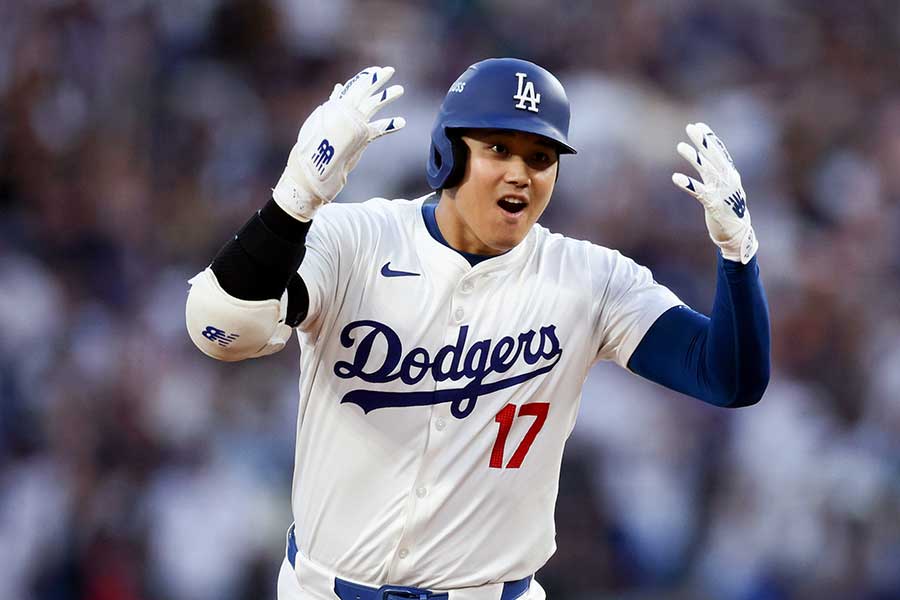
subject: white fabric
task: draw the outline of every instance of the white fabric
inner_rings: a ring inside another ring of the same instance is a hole
[[[300,327],[301,360],[300,401],[292,504],[299,548],[308,558],[350,580],[377,584],[385,582],[436,589],[456,589],[519,579],[536,572],[555,551],[554,511],[563,446],[573,427],[585,375],[596,360],[607,359],[624,367],[641,338],[660,314],[682,302],[667,289],[654,283],[648,271],[614,251],[552,233],[536,224],[522,243],[509,252],[471,267],[460,255],[433,239],[425,227],[421,198],[415,201],[374,199],[361,204],[331,204],[322,208],[308,233],[306,257],[299,270],[310,294],[309,313]],[[542,407],[547,417],[517,469],[510,466],[529,430],[539,424]],[[465,389],[455,403],[435,395]],[[504,417],[509,421],[505,444],[499,439]],[[378,400],[386,400],[390,406],[375,408]]]
[[[726,259],[747,264],[757,252],[758,242],[753,229],[740,176],[724,144],[705,123],[695,123],[686,125],[686,131],[694,146],[681,142],[676,146],[677,152],[696,169],[702,178],[702,183],[681,173],[674,173],[671,178],[676,185],[697,199],[704,206],[706,222],[710,237],[719,248]]]
[[[406,124],[402,117],[388,118],[368,122],[376,112],[403,94],[403,86],[395,85],[381,91],[395,71],[392,67],[373,67],[363,70],[345,83],[336,85],[328,101],[316,108],[302,126],[283,173],[273,191],[273,198],[280,207],[299,220],[309,221],[321,205],[330,202],[343,187],[349,174],[370,142],[383,135],[397,131]]]
[[[335,600],[338,596],[333,592],[335,574],[309,561],[298,554],[296,558],[297,570],[292,567],[286,557],[283,561],[279,573],[277,587],[277,600]],[[503,584],[490,584],[481,587],[458,590],[430,590],[437,592],[448,591],[448,600],[501,600]],[[529,589],[515,600],[546,600],[546,592],[536,580],[532,579]]]
[[[284,324],[287,308],[287,290],[280,300],[248,301],[233,297],[222,289],[211,269],[207,268],[188,281],[191,286],[186,305],[186,325],[190,338],[199,349],[210,357],[225,361],[236,361],[264,356],[282,350],[293,329]]]

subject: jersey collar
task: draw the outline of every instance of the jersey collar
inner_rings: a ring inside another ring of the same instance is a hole
[[[529,231],[524,240],[515,247],[504,254],[490,257],[486,260],[481,260],[473,265],[458,251],[449,246],[444,239],[436,239],[429,230],[422,206],[430,200],[434,199],[436,193],[432,193],[413,200],[416,211],[415,234],[417,245],[430,254],[440,256],[442,260],[447,260],[464,267],[466,271],[475,270],[484,273],[494,271],[505,268],[517,262],[527,255],[534,243],[535,235],[535,225]]]

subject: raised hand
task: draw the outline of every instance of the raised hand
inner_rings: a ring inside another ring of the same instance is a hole
[[[346,182],[349,173],[357,163],[367,145],[377,137],[400,130],[406,123],[401,116],[370,121],[374,114],[403,94],[403,86],[395,85],[384,88],[394,73],[393,67],[376,67],[366,68],[345,83],[336,85],[327,101],[315,109],[303,125],[288,159],[287,165],[273,192],[273,197],[282,209],[301,221],[310,221],[318,208],[334,199]]]
[[[757,251],[758,243],[752,225],[740,176],[726,147],[714,132],[703,122],[686,125],[686,132],[693,145],[681,142],[676,147],[678,153],[694,167],[701,177],[702,182],[681,173],[673,173],[672,180],[676,185],[698,200],[704,207],[706,224],[711,238],[721,250],[725,259],[747,264]]]

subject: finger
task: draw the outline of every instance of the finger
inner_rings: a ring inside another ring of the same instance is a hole
[[[713,163],[715,158],[710,136],[714,137],[714,135],[709,127],[702,123],[693,123],[686,126],[685,130],[689,138],[697,150],[698,154],[708,163]]]
[[[377,112],[401,96],[404,92],[404,88],[400,85],[393,85],[384,90],[379,94],[375,94],[365,99],[359,107],[360,112],[364,115],[367,121]]]
[[[344,88],[343,84],[337,83],[334,87],[332,92],[329,97],[330,101],[337,98],[340,97],[341,93]]]
[[[369,66],[362,70],[358,73],[346,81],[344,85],[345,88],[349,88],[361,80],[366,82],[370,76],[375,72],[381,68],[377,66]]]
[[[377,120],[367,124],[369,131],[370,141],[389,133],[392,133],[401,129],[405,126],[406,122],[403,117],[391,117],[393,118],[388,118]]]
[[[374,95],[387,84],[396,70],[392,67],[370,67],[360,74],[361,76],[354,84],[354,96],[361,102],[370,96]]]
[[[677,152],[689,163],[691,164],[700,175],[702,179],[706,180],[707,165],[703,160],[709,160],[703,158],[696,148],[684,142],[679,142],[676,147]]]
[[[687,125],[686,130],[689,137],[699,150],[702,155],[710,160],[721,166],[726,166],[733,163],[731,156],[721,139],[713,132],[709,126],[701,122]]]
[[[686,124],[685,130],[689,138],[697,147],[705,150],[710,148],[705,138],[709,135],[715,135],[709,127],[709,126],[702,122]]]
[[[395,71],[393,67],[388,66],[384,67],[376,68],[372,74],[369,83],[370,88],[369,93],[371,94],[380,89],[391,79]]]
[[[705,188],[702,183],[684,174],[676,172],[672,174],[672,180],[675,185],[702,202],[701,196],[706,192]]]
[[[373,75],[377,78],[377,73],[381,68],[376,66],[372,66],[364,69],[352,77],[344,83],[343,88],[337,98],[346,98],[358,104],[367,94]]]

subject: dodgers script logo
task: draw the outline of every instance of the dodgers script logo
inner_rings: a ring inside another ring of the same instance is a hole
[[[352,390],[344,395],[341,402],[356,404],[366,413],[383,408],[433,405],[450,402],[453,416],[460,419],[465,418],[474,410],[477,400],[481,396],[515,386],[552,370],[559,361],[562,353],[555,325],[542,326],[538,332],[531,330],[521,333],[516,337],[506,336],[494,343],[492,339],[479,340],[467,345],[468,326],[460,327],[456,344],[442,346],[432,356],[426,348],[416,347],[405,353],[399,335],[389,326],[374,320],[361,320],[349,323],[342,330],[340,340],[343,347],[356,349],[352,362],[339,361],[334,364],[334,375],[344,379],[357,378],[368,383],[386,383],[398,380],[409,386],[418,384],[429,372],[436,382],[467,380],[464,386],[451,389],[403,392],[365,389]],[[521,361],[536,368],[528,372],[488,382],[483,381],[490,375],[505,373]],[[372,356],[373,345],[377,342],[386,345],[387,351],[383,358]]]

